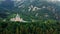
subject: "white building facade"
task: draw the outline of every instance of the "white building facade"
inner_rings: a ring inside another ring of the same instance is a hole
[[[11,18],[10,21],[14,21],[17,22],[15,21],[23,22],[27,22],[25,21],[21,18],[19,18],[21,17],[17,14],[15,18]]]

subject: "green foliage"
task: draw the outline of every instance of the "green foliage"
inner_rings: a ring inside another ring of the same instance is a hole
[[[12,21],[8,22],[10,21],[6,22],[0,22],[0,33],[3,34],[1,33],[6,34],[10,34],[8,33],[13,34],[60,34],[59,32],[60,28],[59,25],[60,27],[60,23],[55,20],[45,20],[47,21],[35,22],[30,22],[26,23],[20,22],[10,22]]]

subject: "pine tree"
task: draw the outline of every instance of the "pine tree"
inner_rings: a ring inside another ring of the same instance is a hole
[[[18,27],[16,29],[16,34],[19,34]]]

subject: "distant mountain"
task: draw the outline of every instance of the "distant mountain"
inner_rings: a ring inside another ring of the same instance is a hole
[[[17,7],[16,9],[19,9],[17,10],[20,14],[22,12],[25,16],[25,14],[29,16],[29,15],[32,16],[32,19],[37,19],[35,18],[40,19],[38,18],[42,19],[40,18],[47,19],[58,19],[59,21],[60,17],[59,13],[60,15],[60,9],[59,11],[60,7],[59,5],[56,5],[56,3],[46,2],[48,1],[44,1],[40,0],[42,1],[36,0],[32,2],[29,1],[29,0],[27,1],[26,1]]]
[[[54,20],[59,20],[60,19],[60,6],[59,5],[57,5],[57,3],[52,3],[52,2],[43,1],[43,0],[25,0],[26,1],[18,2],[16,3],[16,6],[14,6],[15,5],[13,1],[7,1],[7,2],[5,1],[5,2],[2,2],[2,4],[0,5],[0,8],[1,8],[1,5],[4,8],[8,9],[8,10],[6,10],[8,13],[10,13],[11,16],[12,14],[19,13],[20,15],[23,15],[21,17],[27,20],[30,19],[31,20],[31,19],[40,20],[42,19],[46,20],[46,19],[54,19]],[[2,10],[4,10],[5,11],[5,9],[2,9],[0,10],[2,12]],[[6,2],[6,3],[5,2]]]
[[[9,9],[13,9],[14,5],[14,2],[10,0],[4,0],[6,1],[1,1],[0,7],[3,8]]]

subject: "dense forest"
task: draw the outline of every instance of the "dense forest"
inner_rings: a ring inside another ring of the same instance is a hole
[[[58,1],[54,2],[50,2],[41,0],[26,0],[18,1],[14,2],[16,1],[7,0],[0,3],[0,34],[60,34],[60,2]],[[15,17],[17,13],[18,13],[21,18],[26,21],[28,22],[22,22],[16,21],[18,22],[10,21],[10,19]]]
[[[44,21],[45,20],[38,22],[25,22],[27,23],[19,22],[13,22],[9,21],[5,22],[0,22],[0,34],[60,34],[60,22],[59,22],[55,20],[48,20]]]

